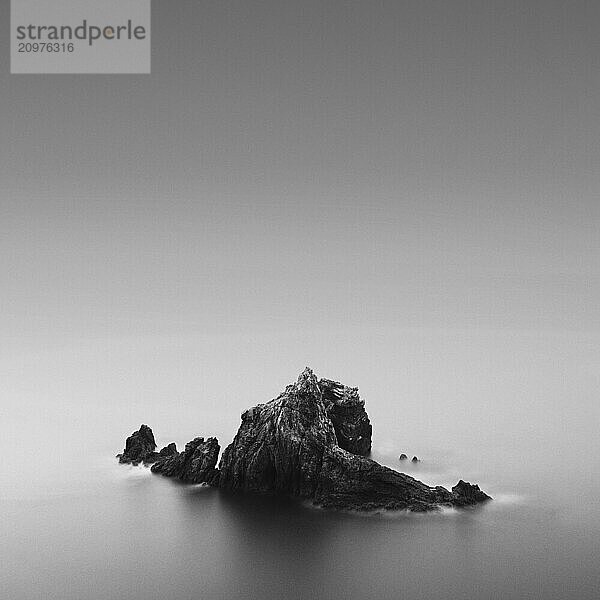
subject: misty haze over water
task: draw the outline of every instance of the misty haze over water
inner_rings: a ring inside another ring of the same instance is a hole
[[[448,598],[595,598],[598,583],[597,558],[600,529],[599,482],[596,473],[598,406],[595,401],[599,340],[595,334],[515,331],[370,330],[253,336],[205,336],[104,339],[33,349],[5,357],[4,394],[12,399],[10,412],[2,420],[2,596],[13,599],[206,598]],[[242,410],[276,396],[311,356],[316,373],[359,386],[374,427],[374,458],[432,484],[451,486],[461,477],[479,483],[495,500],[476,509],[419,515],[401,513],[360,516],[318,510],[289,501],[233,495],[209,487],[181,485],[150,473],[148,468],[119,465],[114,457],[130,433],[144,421],[153,426],[159,446],[174,440],[181,446],[196,435],[217,435],[223,447],[233,439]],[[401,452],[418,455],[423,461],[416,466],[397,461]]]

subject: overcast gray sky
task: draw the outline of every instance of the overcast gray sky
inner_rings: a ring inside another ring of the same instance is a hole
[[[10,336],[87,336],[148,333],[264,331],[359,327],[426,327],[599,329],[600,325],[600,147],[599,2],[513,1],[195,1],[153,2],[152,75],[9,75],[8,26],[3,27],[0,72],[0,329]],[[2,1],[0,22],[9,23],[8,2]]]

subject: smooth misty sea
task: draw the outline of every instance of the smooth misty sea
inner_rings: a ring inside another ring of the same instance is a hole
[[[599,380],[599,336],[583,332],[356,332],[351,340],[340,334],[319,347],[309,333],[278,337],[92,340],[30,347],[3,356],[0,566],[0,597],[7,600],[310,599],[597,599],[600,586]],[[195,435],[217,435],[223,449],[236,432],[241,411],[256,403],[273,398],[306,364],[319,375],[359,386],[373,424],[374,458],[432,484],[451,486],[460,478],[479,483],[495,500],[482,507],[425,514],[387,513],[359,515],[322,511],[291,500],[236,495],[204,486],[188,486],[151,474],[148,468],[119,465],[113,456],[123,448],[125,438],[144,421],[153,427],[159,446],[175,440],[179,448]],[[423,460],[415,466],[397,461],[401,451]],[[332,354],[332,344],[345,351]]]

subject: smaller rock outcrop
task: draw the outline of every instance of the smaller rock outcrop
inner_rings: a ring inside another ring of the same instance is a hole
[[[402,453],[399,458],[400,461],[403,461],[408,459],[408,456],[406,454]]]
[[[153,452],[146,456],[143,461],[144,465],[148,466],[154,463],[160,458],[170,456],[177,453],[176,447],[175,443],[170,443],[169,445],[164,447],[158,452]]]
[[[411,461],[412,463],[416,463],[420,462],[420,461],[417,456],[413,456],[413,457]]]
[[[160,458],[174,455],[178,454],[177,448],[175,443],[171,443],[166,446],[162,448],[158,454],[158,458]]]
[[[134,432],[131,436],[126,439],[125,449],[122,454],[116,455],[120,463],[137,465],[152,458],[155,453],[156,445],[152,429],[143,423],[139,430]]]
[[[147,455],[143,460],[143,464],[147,466],[152,464],[160,458],[170,456],[177,453],[177,451],[175,443],[170,443],[169,445],[164,447],[158,452],[154,451]]]
[[[467,506],[486,501],[491,499],[491,497],[482,491],[477,484],[473,484],[461,480],[452,488],[452,492],[455,498],[454,501],[454,506]]]
[[[170,453],[159,457],[151,468],[152,472],[161,474],[168,477],[173,477],[187,483],[213,483],[218,480],[218,472],[215,467],[219,456],[220,447],[216,438],[212,437],[205,440],[201,436],[187,443],[184,452],[178,453],[173,443],[163,449]]]

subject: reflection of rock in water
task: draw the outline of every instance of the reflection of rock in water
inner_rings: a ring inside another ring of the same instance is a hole
[[[387,509],[431,510],[440,506],[466,506],[490,499],[479,488],[462,481],[450,491],[442,487],[430,487],[405,474],[394,471],[364,456],[371,450],[371,424],[357,389],[326,379],[318,380],[310,369],[306,368],[295,383],[287,386],[282,394],[268,403],[255,406],[242,414],[242,423],[232,443],[226,448],[216,469],[219,447],[216,438],[197,438],[187,444],[184,452],[178,454],[173,444],[168,447],[169,456],[155,456],[148,443],[138,451],[139,436],[130,444],[137,455],[144,452],[155,462],[152,471],[188,482],[199,483],[206,482],[224,489],[274,494],[284,494],[310,500],[323,507],[358,510]],[[143,435],[144,440],[149,440],[148,430],[154,441],[151,430],[146,428]],[[419,462],[415,455],[411,462]]]

